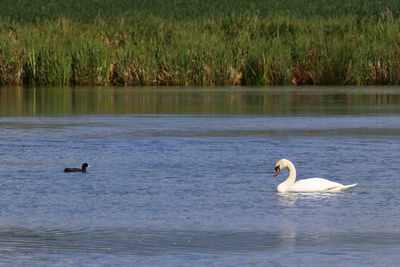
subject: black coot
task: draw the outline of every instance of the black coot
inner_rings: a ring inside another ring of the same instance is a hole
[[[82,166],[82,168],[66,168],[65,167],[64,172],[86,172],[86,168],[89,167],[88,163],[83,163]]]

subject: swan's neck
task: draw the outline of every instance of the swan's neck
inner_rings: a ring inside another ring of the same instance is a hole
[[[294,163],[288,162],[288,171],[289,175],[285,182],[288,186],[290,186],[294,184],[296,179],[296,169],[294,165],[292,164]]]
[[[288,190],[287,189],[295,183],[296,179],[296,169],[294,165],[290,162],[288,162],[288,167],[287,165],[289,175],[287,179],[279,185],[277,189],[279,193],[280,192],[284,192]]]

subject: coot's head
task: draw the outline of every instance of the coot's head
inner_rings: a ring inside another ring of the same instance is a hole
[[[90,166],[89,165],[88,163],[83,163],[82,165],[82,169],[85,169]]]

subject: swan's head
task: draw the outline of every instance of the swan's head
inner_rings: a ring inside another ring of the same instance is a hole
[[[274,177],[276,177],[282,169],[287,168],[290,161],[286,159],[281,159],[277,161],[275,165]]]

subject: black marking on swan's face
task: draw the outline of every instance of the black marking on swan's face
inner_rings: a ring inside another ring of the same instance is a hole
[[[280,166],[279,165],[275,167],[274,176],[275,177],[279,174],[280,170]]]

